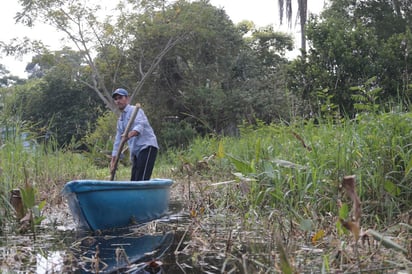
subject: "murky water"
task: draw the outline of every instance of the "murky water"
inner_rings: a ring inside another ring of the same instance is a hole
[[[204,215],[202,208],[188,212],[183,211],[183,202],[172,201],[169,206],[169,214],[161,219],[144,224],[101,234],[78,230],[68,210],[65,206],[43,214],[48,217],[37,230],[36,235],[32,233],[18,234],[19,225],[10,225],[0,238],[0,273],[133,273],[137,274],[150,273],[280,273],[280,256],[276,238],[282,228],[288,254],[299,273],[320,273],[326,264],[331,266],[342,261],[335,256],[340,250],[338,246],[328,242],[327,237],[319,246],[311,246],[307,236],[298,229],[291,230],[283,224],[272,225],[251,221],[247,222],[239,216],[223,209],[215,209]],[[384,271],[373,273],[398,273],[395,268],[373,262],[376,268]],[[342,262],[342,266],[356,270],[352,262]],[[338,271],[330,271],[330,273],[341,273]],[[363,251],[367,253],[366,246]],[[324,261],[331,258],[330,262]],[[364,267],[370,269],[369,265]]]
[[[263,238],[267,233],[258,229],[266,229],[257,223],[253,231],[246,230],[241,226],[242,222],[235,217],[217,213],[212,216],[193,216],[192,212],[183,212],[182,202],[172,201],[169,206],[169,214],[163,218],[149,223],[108,232],[101,235],[77,229],[69,211],[66,207],[58,208],[51,212],[44,212],[47,218],[37,232],[35,240],[33,234],[20,234],[10,231],[0,238],[1,246],[0,250],[1,272],[9,273],[152,273],[274,273],[273,267],[275,259],[273,241]]]
[[[135,273],[173,273],[164,270],[167,265],[162,260],[176,245],[177,239],[181,240],[177,226],[184,226],[190,220],[181,211],[182,207],[180,202],[171,202],[169,208],[169,214],[163,218],[146,224],[115,231],[101,235],[95,235],[90,232],[78,230],[67,208],[59,208],[52,212],[44,212],[47,218],[37,230],[35,234],[31,233],[22,234],[14,232],[20,228],[16,224],[10,225],[0,238],[0,273],[7,273]]]
[[[23,234],[16,233],[11,229],[0,238],[1,245],[0,252],[0,272],[5,273],[136,273],[238,273],[240,269],[250,273],[257,273],[245,262],[253,260],[257,264],[268,265],[268,261],[272,260],[270,253],[267,249],[268,245],[258,236],[260,232],[252,233],[244,231],[237,220],[232,220],[227,216],[217,214],[213,216],[190,216],[194,213],[184,212],[182,202],[172,201],[169,206],[169,214],[161,219],[144,224],[108,232],[101,235],[77,229],[69,211],[66,207],[58,208],[51,212],[45,212],[46,219],[36,233],[36,238],[31,234]],[[249,254],[247,258],[244,254]]]

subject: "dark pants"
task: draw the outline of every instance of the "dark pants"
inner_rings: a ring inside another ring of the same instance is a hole
[[[157,148],[153,147],[154,146],[150,146],[140,151],[138,155],[133,157],[133,163],[131,175],[131,181],[137,181],[150,180],[154,166],[157,154]]]

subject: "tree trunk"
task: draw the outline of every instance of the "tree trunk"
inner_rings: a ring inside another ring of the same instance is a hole
[[[307,18],[307,6],[308,0],[298,0],[298,9],[297,18],[299,18],[301,34],[301,46],[302,50],[306,51],[306,34],[305,29]],[[287,23],[288,21],[288,26],[291,27],[292,17],[293,12],[292,11],[292,5],[291,0],[278,0],[280,24],[282,24],[285,7],[286,7],[286,12],[285,12]]]
[[[305,29],[307,18],[307,0],[300,0],[298,1],[299,5],[299,13],[300,19],[301,37],[301,49],[306,52],[306,33]]]

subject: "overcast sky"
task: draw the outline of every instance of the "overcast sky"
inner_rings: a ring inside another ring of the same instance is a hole
[[[211,4],[217,7],[224,8],[226,12],[232,20],[232,21],[236,23],[245,20],[251,20],[259,26],[273,25],[275,28],[275,30],[284,30],[287,28],[284,26],[279,26],[279,21],[278,0],[210,0]],[[318,13],[322,10],[325,0],[308,0],[308,13]],[[295,11],[297,7],[297,0],[292,0],[292,7]]]
[[[287,29],[285,25],[279,26],[278,0],[210,0],[210,3],[215,6],[224,9],[234,23],[244,20],[251,20],[258,26],[272,25],[276,31],[286,31],[294,34],[298,37],[299,28]],[[17,37],[22,37],[26,36],[32,39],[42,40],[44,44],[51,46],[51,50],[63,48],[59,41],[59,34],[52,28],[48,26],[38,26],[33,29],[25,27],[20,24],[15,24],[13,18],[20,7],[15,0],[5,0],[0,11],[0,40],[7,42],[12,38]],[[27,77],[24,71],[26,64],[31,61],[31,56],[27,56],[20,60],[17,60],[13,57],[0,57],[0,63],[6,66],[6,68],[12,72],[12,74],[21,77]],[[311,13],[317,13],[322,10],[325,0],[308,0],[308,11]],[[116,0],[100,0],[103,1],[109,1],[112,3]],[[297,3],[295,3],[294,7],[297,7]]]

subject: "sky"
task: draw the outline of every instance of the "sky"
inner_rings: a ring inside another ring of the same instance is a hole
[[[260,27],[272,25],[275,31],[283,31],[293,34],[296,38],[296,44],[299,45],[299,26],[288,29],[286,24],[280,25],[279,21],[278,0],[210,0],[211,4],[219,8],[223,8],[234,23],[237,23],[243,20],[250,20]],[[20,8],[16,0],[4,1],[0,10],[0,40],[6,42],[15,37],[22,37],[26,36],[32,39],[42,40],[44,44],[49,45],[51,50],[57,50],[63,47],[59,39],[60,35],[52,27],[43,25],[31,29],[20,24],[16,24],[13,18]],[[0,55],[0,64],[3,64],[12,74],[24,78],[28,77],[24,71],[26,64],[31,61],[31,56],[25,56],[19,60],[14,57],[7,57]],[[323,8],[325,0],[308,0],[308,13],[319,13]],[[297,7],[296,0],[293,4],[293,7]],[[114,2],[114,0],[100,0],[105,1]]]

